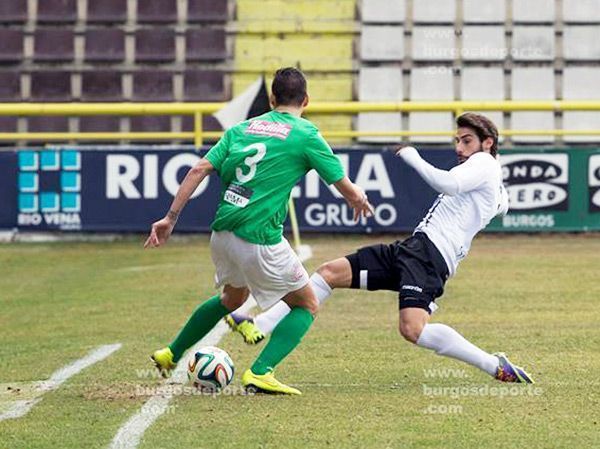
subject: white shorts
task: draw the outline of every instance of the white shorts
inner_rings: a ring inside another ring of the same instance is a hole
[[[309,281],[308,273],[286,239],[275,245],[259,245],[250,243],[227,231],[212,232],[210,243],[212,260],[216,268],[216,283],[218,288],[227,284],[237,288],[248,287],[258,304],[263,310],[270,307],[290,292],[297,290],[307,285]]]

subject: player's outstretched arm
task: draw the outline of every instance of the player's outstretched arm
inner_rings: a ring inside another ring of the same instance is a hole
[[[207,160],[203,158],[193,167],[189,170],[184,179],[177,192],[168,212],[165,217],[153,223],[150,233],[144,244],[144,248],[153,247],[158,247],[166,243],[172,232],[181,211],[193,193],[206,176],[208,176],[214,169],[213,165]]]
[[[448,171],[439,169],[433,166],[423,159],[415,148],[411,146],[400,146],[395,151],[396,156],[400,157],[409,165],[414,168],[427,184],[439,193],[443,193],[449,195],[455,195],[459,193],[459,184],[458,180],[454,174]]]
[[[346,176],[334,184],[335,187],[346,200],[350,206],[354,209],[354,221],[358,221],[361,216],[368,217],[374,215],[373,206],[369,203],[368,198],[362,188],[351,182],[349,178]]]

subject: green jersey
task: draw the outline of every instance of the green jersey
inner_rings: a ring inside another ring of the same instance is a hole
[[[230,231],[239,237],[251,243],[266,245],[278,244],[282,238],[283,226],[288,210],[288,202],[292,188],[310,169],[315,169],[327,185],[341,180],[345,174],[340,161],[312,123],[290,114],[272,111],[241,123],[227,130],[221,139],[205,156],[219,174],[222,183],[221,198],[212,227],[213,231]]]

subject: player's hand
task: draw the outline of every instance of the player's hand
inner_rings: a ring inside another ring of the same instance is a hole
[[[410,145],[403,143],[393,148],[393,152],[396,156],[400,157],[403,150],[410,148],[415,148]]]
[[[355,185],[355,189],[357,193],[357,200],[349,202],[349,205],[354,209],[353,220],[357,223],[361,217],[369,217],[374,215],[374,211],[373,206],[369,203],[368,198],[365,192],[359,186]]]
[[[176,222],[167,216],[162,219],[157,221],[153,223],[151,231],[149,235],[144,244],[144,248],[154,247],[158,247],[166,243],[172,232]]]

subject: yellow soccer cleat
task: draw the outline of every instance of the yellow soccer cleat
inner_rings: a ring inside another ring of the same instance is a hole
[[[166,378],[171,376],[172,371],[177,365],[173,360],[173,354],[169,347],[165,347],[156,351],[152,354],[151,359],[159,371],[161,376]]]
[[[242,377],[242,386],[249,392],[258,392],[276,394],[302,395],[302,393],[297,389],[286,385],[280,382],[274,377],[274,373],[272,371],[262,375],[255,374],[249,369],[245,371]]]
[[[265,337],[264,333],[256,326],[251,318],[246,316],[239,316],[232,313],[224,317],[224,319],[232,331],[239,333],[243,338],[246,343],[251,345],[256,344],[263,340]]]

